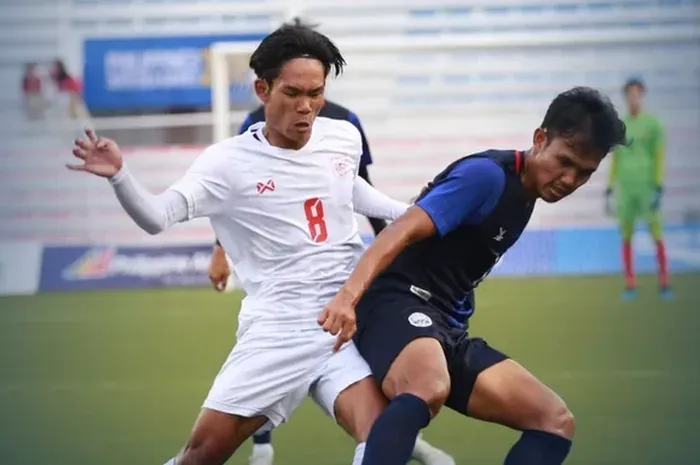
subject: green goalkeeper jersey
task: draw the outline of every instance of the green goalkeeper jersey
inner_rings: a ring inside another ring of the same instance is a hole
[[[644,186],[653,187],[661,187],[663,182],[665,149],[665,137],[664,130],[659,120],[649,113],[644,112],[634,116],[628,115],[624,121],[627,127],[626,133],[628,145],[618,147],[613,154],[612,165],[610,175],[610,186],[624,187],[640,187]]]

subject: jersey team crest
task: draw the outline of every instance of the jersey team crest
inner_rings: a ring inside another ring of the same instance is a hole
[[[335,174],[340,177],[343,177],[352,172],[352,166],[345,158],[338,156],[332,158],[331,164],[332,164]]]

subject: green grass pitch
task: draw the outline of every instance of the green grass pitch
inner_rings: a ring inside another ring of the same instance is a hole
[[[161,465],[182,446],[209,386],[233,344],[240,293],[219,295],[208,289],[180,289],[74,293],[0,299],[0,463],[7,465],[147,465]],[[626,304],[617,300],[622,281],[616,277],[504,279],[490,279],[479,290],[472,330],[525,365],[566,399],[577,418],[577,436],[568,464],[673,465],[700,463],[697,447],[700,436],[700,319],[698,275],[676,276],[676,301],[666,303],[656,299],[654,277],[642,277],[640,300]],[[348,465],[355,446],[308,400],[289,422],[274,434],[278,465]],[[511,430],[466,419],[446,410],[426,431],[426,438],[454,455],[460,465],[498,464],[518,434]],[[249,443],[228,463],[244,465],[249,451]]]

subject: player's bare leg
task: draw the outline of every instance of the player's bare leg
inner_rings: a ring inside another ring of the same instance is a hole
[[[560,465],[568,454],[574,433],[574,417],[562,399],[553,391],[513,360],[506,360],[488,368],[478,375],[474,388],[468,400],[467,412],[471,417],[485,421],[497,423],[523,432],[521,438],[512,448],[505,461],[505,465]]]
[[[382,391],[391,401],[389,405],[376,421],[368,438],[364,465],[405,464],[410,460],[418,434],[442,408],[450,392],[450,377],[444,353],[439,342],[432,338],[418,338],[409,343],[394,360],[382,384]]]
[[[186,445],[175,458],[170,461],[165,465],[223,465],[239,447],[246,440],[267,422],[267,418],[263,416],[257,416],[248,418],[216,411],[204,408],[200,413]]]
[[[374,422],[388,404],[386,399],[377,388],[376,383],[372,377],[368,377],[350,386],[341,392],[334,405],[336,420],[346,433],[353,437],[358,444],[366,442],[370,430]]]
[[[370,430],[375,420],[381,413],[386,405],[386,400],[377,387],[373,378],[368,377],[348,387],[339,394],[334,404],[334,411],[336,420],[346,433],[353,437],[357,445],[352,465],[361,465],[364,456],[365,444]]]

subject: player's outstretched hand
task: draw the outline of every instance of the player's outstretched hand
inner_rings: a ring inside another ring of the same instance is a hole
[[[83,161],[81,164],[67,164],[67,169],[86,172],[107,178],[111,178],[121,169],[123,162],[121,151],[118,145],[112,140],[104,138],[98,137],[93,130],[86,128],[84,137],[75,140],[72,152],[75,157]]]
[[[355,310],[349,297],[341,289],[331,301],[323,310],[318,318],[318,323],[322,326],[324,331],[339,336],[334,347],[334,351],[338,351],[347,342],[351,340],[357,330]]]

